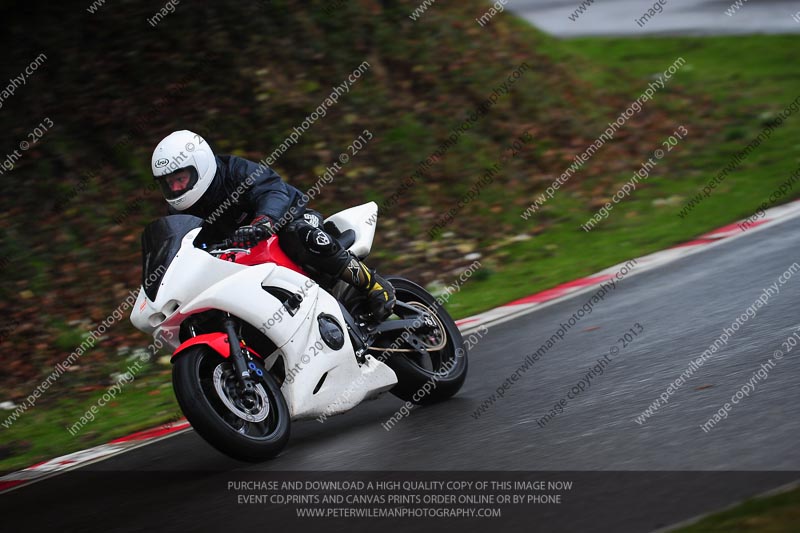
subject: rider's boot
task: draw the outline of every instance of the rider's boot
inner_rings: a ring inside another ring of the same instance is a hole
[[[390,316],[396,301],[394,289],[390,283],[367,266],[354,255],[350,254],[350,260],[339,276],[341,280],[365,292],[372,320],[377,323],[381,322]]]

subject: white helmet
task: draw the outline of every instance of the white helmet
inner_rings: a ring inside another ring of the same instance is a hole
[[[206,192],[211,184],[217,171],[216,159],[210,146],[202,137],[188,130],[182,130],[171,133],[160,142],[153,152],[151,164],[154,177],[159,183],[165,198],[172,207],[180,211],[188,209]]]

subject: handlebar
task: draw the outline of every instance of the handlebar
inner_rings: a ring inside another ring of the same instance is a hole
[[[223,254],[228,253],[241,252],[249,255],[252,251],[249,249],[232,247],[232,243],[230,239],[225,239],[219,243],[213,244],[208,245],[207,250],[210,254]]]
[[[220,248],[228,248],[232,246],[232,242],[231,239],[226,239],[218,243],[212,244],[208,244],[207,247],[208,250],[212,250]]]

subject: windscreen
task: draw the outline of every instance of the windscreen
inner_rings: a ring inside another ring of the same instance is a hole
[[[142,236],[142,254],[143,259],[142,282],[145,292],[150,300],[155,300],[159,288],[164,275],[171,262],[179,250],[182,238],[190,231],[201,226],[203,219],[188,215],[172,215],[157,220],[149,224],[144,230]]]

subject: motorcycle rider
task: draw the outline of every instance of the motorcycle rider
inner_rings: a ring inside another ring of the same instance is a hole
[[[301,191],[285,182],[269,167],[232,155],[215,155],[207,142],[199,135],[187,130],[172,132],[155,147],[151,163],[153,175],[160,185],[171,214],[184,213],[204,219],[204,233],[209,236],[209,242],[218,241],[230,236],[234,247],[249,248],[276,233],[281,247],[290,258],[312,274],[321,274],[342,280],[365,293],[370,311],[370,318],[379,322],[391,315],[395,302],[394,290],[390,283],[341,246],[338,241],[322,228],[323,216],[306,206]]]

